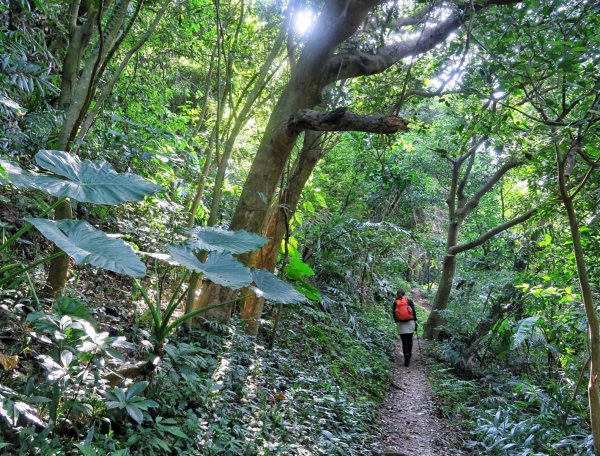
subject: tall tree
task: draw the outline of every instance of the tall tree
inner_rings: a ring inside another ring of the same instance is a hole
[[[484,136],[470,138],[464,145],[456,159],[448,158],[451,168],[451,176],[450,191],[447,199],[448,211],[448,227],[446,245],[446,252],[443,263],[442,270],[431,312],[424,326],[424,336],[431,339],[436,338],[439,334],[442,321],[440,312],[444,310],[447,306],[457,265],[456,255],[479,246],[494,236],[530,218],[538,208],[533,208],[514,218],[492,228],[471,241],[459,244],[459,235],[461,227],[466,219],[475,211],[484,196],[492,191],[494,187],[509,171],[521,165],[523,161],[517,157],[510,158],[500,165],[470,197],[466,191],[476,159],[477,154],[489,139]]]
[[[131,31],[139,16],[145,1],[117,0],[97,3],[89,0],[72,0],[69,7],[67,27],[68,31],[68,44],[62,64],[60,94],[58,102],[58,109],[64,112],[64,118],[55,141],[48,144],[50,148],[67,151],[71,149],[71,144],[84,124],[83,136],[99,112],[99,108],[133,54],[126,54],[120,63],[124,64],[116,69],[113,76],[115,81],[111,80],[96,100],[96,107],[90,110],[95,99],[96,91],[109,64],[114,58],[125,38]],[[65,287],[69,266],[68,256],[63,255],[56,258],[51,262],[47,280],[47,290],[56,296]],[[148,38],[165,12],[170,1],[165,1],[151,24],[136,46],[138,50]],[[69,202],[65,202],[55,209],[55,218],[60,219],[68,219],[72,217],[72,209]]]
[[[231,229],[243,229],[257,233],[264,232],[277,186],[298,136],[303,130],[342,130],[375,131],[366,129],[362,123],[353,118],[353,114],[344,112],[340,119],[344,127],[340,129],[338,120],[325,128],[328,113],[319,114],[309,110],[322,103],[324,89],[333,82],[381,73],[405,58],[426,52],[441,43],[481,10],[490,6],[517,3],[510,0],[492,0],[459,6],[434,3],[425,7],[413,14],[388,23],[374,34],[372,24],[378,24],[378,8],[385,8],[382,1],[375,0],[350,0],[343,3],[328,0],[322,7],[313,29],[292,69],[290,80],[285,87],[272,112],[251,167],[232,219]],[[396,39],[404,31],[418,25],[416,34],[368,50],[354,43],[351,39],[358,31],[366,40],[370,35],[384,36],[390,31]],[[218,292],[206,292],[206,299],[214,299]],[[352,48],[334,53],[345,44]],[[328,114],[335,117],[341,114],[335,111]],[[227,319],[227,312],[222,318]]]

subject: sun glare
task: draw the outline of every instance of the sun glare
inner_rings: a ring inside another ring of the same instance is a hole
[[[295,32],[301,36],[306,34],[311,28],[317,16],[313,11],[305,9],[297,12],[294,17],[293,23]]]

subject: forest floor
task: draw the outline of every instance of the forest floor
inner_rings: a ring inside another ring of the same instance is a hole
[[[413,353],[410,367],[404,367],[401,343],[399,338],[395,350],[395,358],[392,374],[393,379],[390,385],[389,391],[380,411],[379,422],[381,429],[380,442],[386,456],[453,456],[469,454],[460,449],[461,439],[457,431],[453,429],[439,418],[425,370],[426,348],[422,341],[414,340]],[[429,311],[431,308],[418,289],[414,289],[410,291],[416,304]]]

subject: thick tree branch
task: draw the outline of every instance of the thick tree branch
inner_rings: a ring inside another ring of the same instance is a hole
[[[486,181],[469,201],[456,212],[463,219],[467,217],[477,206],[482,197],[491,190],[506,173],[512,169],[522,165],[523,161],[514,159],[516,160],[511,160],[506,163],[493,175]]]
[[[433,27],[425,27],[415,37],[392,44],[380,47],[373,53],[358,51],[338,54],[331,57],[324,73],[324,86],[335,81],[350,78],[380,73],[393,65],[403,58],[427,52],[447,39],[448,36],[463,25],[464,19],[460,13],[455,12],[447,19]],[[482,3],[478,2],[475,8],[468,8],[469,12],[478,10],[493,5],[517,4],[520,0],[488,0]]]
[[[459,208],[463,204],[466,199],[464,191],[468,181],[474,164],[475,158],[476,153],[480,146],[488,139],[487,136],[483,136],[478,139],[473,138],[473,144],[471,148],[465,153],[460,156],[456,162],[459,168],[463,165],[464,161],[468,159],[469,160],[464,174],[458,186],[457,192],[457,196],[459,201]]]
[[[321,112],[308,109],[302,109],[297,111],[288,121],[287,128],[290,133],[299,133],[304,130],[325,131],[358,131],[383,134],[390,134],[408,130],[408,122],[402,118],[394,115],[360,115],[347,111],[346,108],[339,108],[330,112]]]
[[[529,210],[523,214],[492,229],[483,234],[476,239],[472,241],[452,247],[448,249],[448,254],[453,255],[470,250],[484,243],[491,238],[500,233],[508,229],[525,221],[535,214],[538,208],[536,207]]]

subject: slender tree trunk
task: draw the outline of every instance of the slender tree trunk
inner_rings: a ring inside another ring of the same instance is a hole
[[[456,256],[448,252],[448,251],[457,244],[460,225],[457,221],[452,221],[448,231],[447,246],[447,253],[444,259],[441,275],[431,312],[427,321],[424,326],[424,337],[428,339],[437,339],[439,335],[439,330],[442,320],[439,312],[445,309],[448,303],[456,270]]]
[[[83,139],[101,111],[104,103],[111,93],[116,83],[131,59],[146,42],[156,29],[160,21],[164,15],[172,0],[164,0],[160,9],[146,31],[133,48],[129,50],[117,68],[111,76],[110,80],[105,84],[95,101],[94,106],[86,116],[77,135],[79,140]]]
[[[67,255],[60,255],[50,262],[48,275],[46,280],[46,284],[44,288],[44,292],[48,293],[55,297],[59,296],[62,292],[66,284],[69,268],[70,257]],[[71,204],[66,200],[55,209],[55,220],[72,219],[72,209]],[[56,245],[53,249],[53,253],[62,252]]]
[[[600,392],[599,388],[600,376],[600,325],[597,312],[593,302],[593,296],[588,276],[587,267],[581,240],[581,236],[575,208],[566,183],[564,162],[558,145],[555,144],[560,195],[568,217],[579,282],[588,323],[590,359],[588,390],[588,398],[591,426],[594,445],[594,455],[600,456]]]

